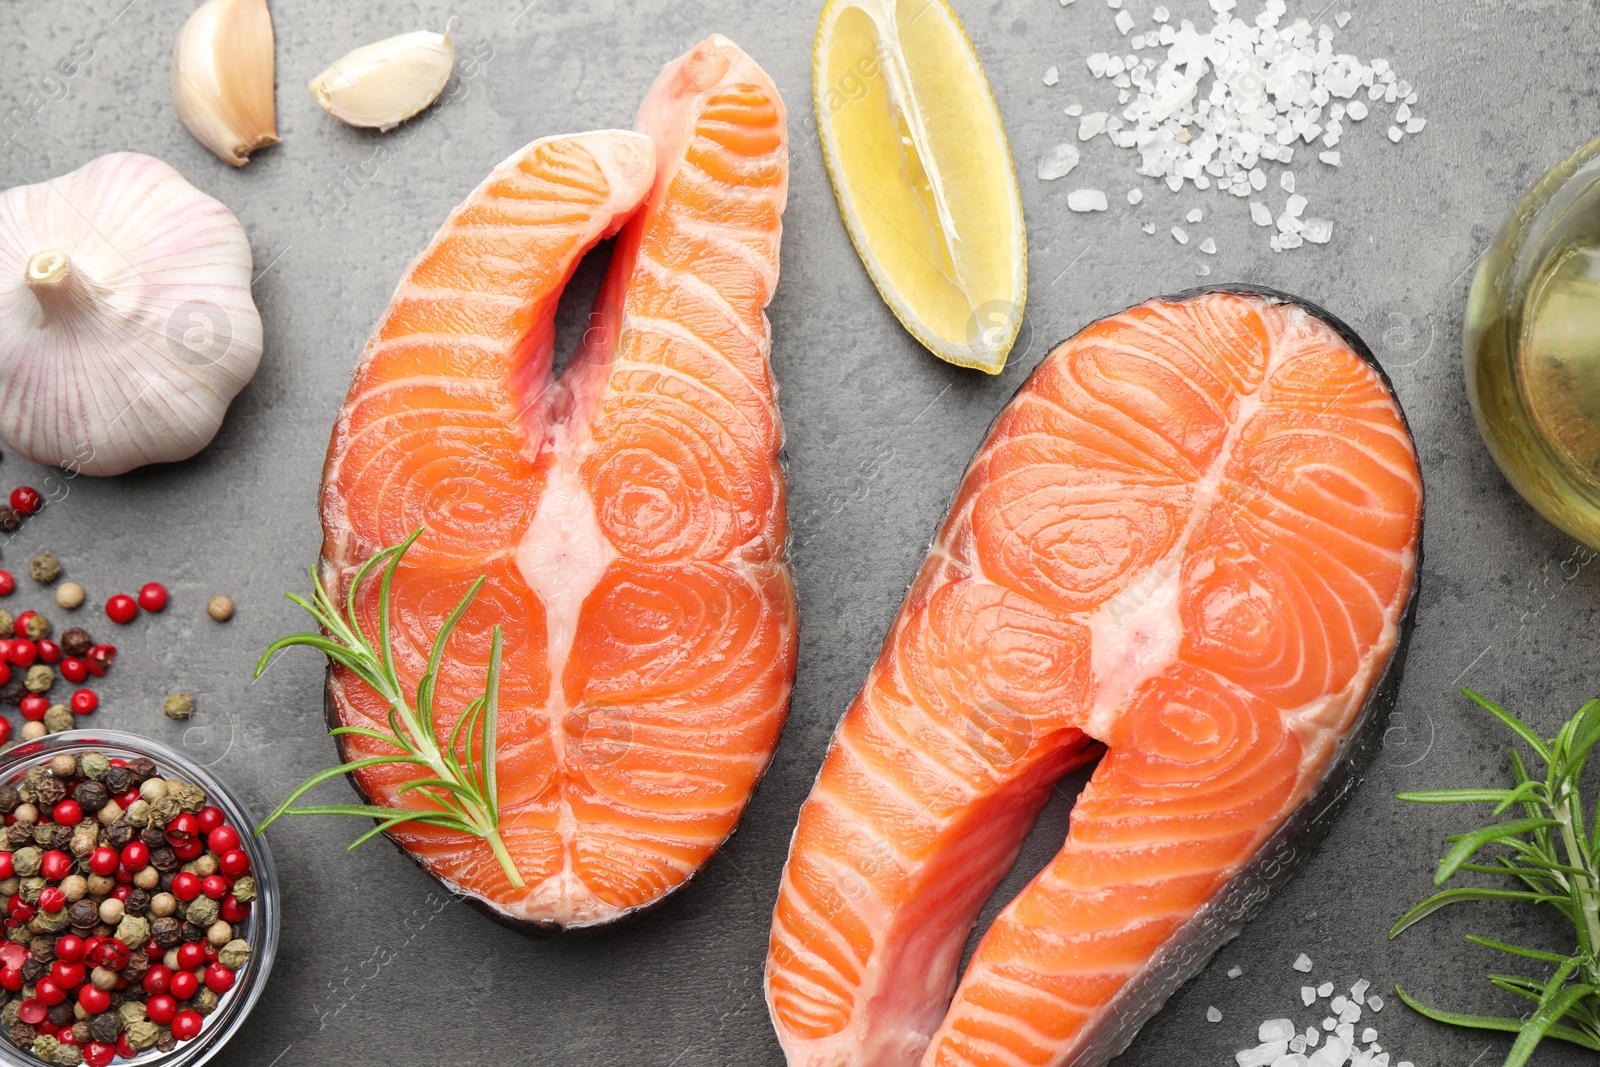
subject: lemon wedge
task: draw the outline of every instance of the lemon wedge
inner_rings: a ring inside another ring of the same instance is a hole
[[[981,64],[957,16],[944,0],[830,0],[822,12],[813,57],[815,106],[825,162],[851,239],[879,292],[908,331],[939,358],[998,375],[1021,327],[1026,292],[1026,241],[1019,189],[1002,121]]]

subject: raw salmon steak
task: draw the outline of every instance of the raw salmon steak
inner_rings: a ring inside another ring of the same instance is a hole
[[[403,279],[367,347],[332,435],[322,493],[324,583],[346,590],[356,565],[426,526],[394,578],[391,644],[403,682],[414,689],[441,623],[480,575],[488,579],[451,640],[436,699],[440,742],[485,683],[493,625],[505,631],[497,755],[502,837],[525,887],[515,889],[483,840],[438,827],[403,823],[390,836],[441,882],[505,920],[558,929],[604,924],[659,901],[695,875],[732,831],[773,751],[786,715],[795,664],[797,621],[789,568],[780,425],[765,308],[775,288],[788,167],[784,108],[768,76],[730,41],[715,36],[663,70],[641,109],[637,132],[607,131],[537,141],[497,168],[453,215]],[[586,249],[616,232],[611,265],[582,347],[552,381],[554,318],[560,292]],[[329,678],[330,719],[386,731],[388,705],[354,676],[335,668]],[[355,774],[358,788],[379,805],[429,807],[416,793],[396,794],[413,769],[380,765]],[[364,633],[379,633],[376,581],[360,599]],[[360,736],[342,738],[348,761],[390,750]]]
[[[1392,698],[1414,608],[1423,492],[1411,436],[1381,371],[1354,335],[1320,311],[1262,291],[1238,289],[1154,300],[1093,324],[1051,353],[993,425],[859,695],[842,720],[796,829],[776,905],[765,977],[770,1016],[793,1067],[1103,1066],[1310,849],[1370,753]],[[1047,795],[1064,772],[1098,758],[1059,854],[998,914],[957,985],[960,955],[982,905],[1009,868]]]

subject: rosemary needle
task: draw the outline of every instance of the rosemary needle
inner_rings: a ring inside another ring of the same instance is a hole
[[[395,753],[357,759],[316,773],[300,784],[260,825],[258,834],[283,815],[348,815],[375,818],[379,823],[350,844],[350,850],[394,826],[409,822],[444,827],[483,839],[488,844],[513,887],[524,885],[500,834],[495,758],[502,645],[501,627],[494,626],[484,694],[470,703],[442,745],[438,742],[434,689],[449,638],[486,579],[480,576],[446,619],[434,641],[426,670],[416,685],[414,701],[409,701],[393,660],[389,631],[391,582],[402,557],[425,530],[420,527],[402,543],[380,551],[363,563],[350,585],[343,613],[312,568],[312,600],[289,593],[288,598],[311,614],[323,632],[298,632],[275,641],[261,657],[254,674],[259,677],[275,652],[291,646],[313,647],[357,677],[389,703],[389,731],[347,725],[328,731],[333,736],[357,735],[395,748]],[[295,805],[302,796],[325,781],[356,770],[387,764],[409,764],[421,770],[396,793],[425,799],[431,807],[394,808],[368,804]],[[380,633],[373,640],[361,632],[356,612],[357,594],[375,568],[384,567],[379,582]]]
[[[1400,800],[1419,803],[1492,803],[1495,817],[1520,807],[1523,817],[1499,821],[1447,839],[1452,844],[1433,877],[1436,888],[1463,871],[1514,877],[1523,889],[1459,888],[1444,890],[1416,905],[1390,931],[1391,938],[1443,907],[1470,900],[1504,900],[1551,906],[1573,924],[1577,945],[1571,955],[1545,951],[1471,934],[1467,940],[1495,951],[1555,966],[1549,976],[1541,979],[1508,974],[1489,974],[1491,984],[1536,1005],[1523,1017],[1481,1016],[1446,1011],[1422,1005],[1397,986],[1395,991],[1409,1007],[1434,1020],[1463,1027],[1516,1033],[1504,1067],[1523,1067],[1546,1037],[1600,1051],[1600,856],[1600,797],[1593,825],[1586,822],[1582,781],[1588,758],[1600,739],[1600,700],[1589,701],[1548,741],[1510,712],[1476,692],[1462,691],[1512,731],[1545,766],[1544,778],[1533,778],[1517,749],[1511,749],[1512,788],[1474,788],[1397,794]],[[1479,852],[1492,845],[1504,849],[1488,863],[1472,862]]]

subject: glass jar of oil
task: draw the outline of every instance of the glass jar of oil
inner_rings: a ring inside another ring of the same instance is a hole
[[[1515,489],[1553,523],[1591,546],[1600,548],[1600,140],[1595,140],[1552,169],[1519,203],[1479,265],[1467,306],[1464,358],[1467,388],[1480,432],[1498,465]]]

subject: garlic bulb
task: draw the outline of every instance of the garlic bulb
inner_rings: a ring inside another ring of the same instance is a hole
[[[321,107],[336,118],[352,126],[389,130],[422,111],[438,97],[448,81],[454,62],[454,46],[450,34],[453,18],[442,34],[425,31],[407,33],[355,49],[315,77],[308,87]]]
[[[0,193],[0,438],[31,460],[98,475],[118,474],[146,463],[188,459],[216,434],[229,402],[254,375],[262,350],[262,324],[250,293],[252,257],[243,227],[225,205],[196,189],[164,161],[132,152],[103,156],[66,176]]]
[[[185,23],[174,49],[172,69],[172,93],[179,120],[195,138],[229,164],[241,168],[254,150],[277,143],[274,95],[274,34],[266,0],[206,0]]]

